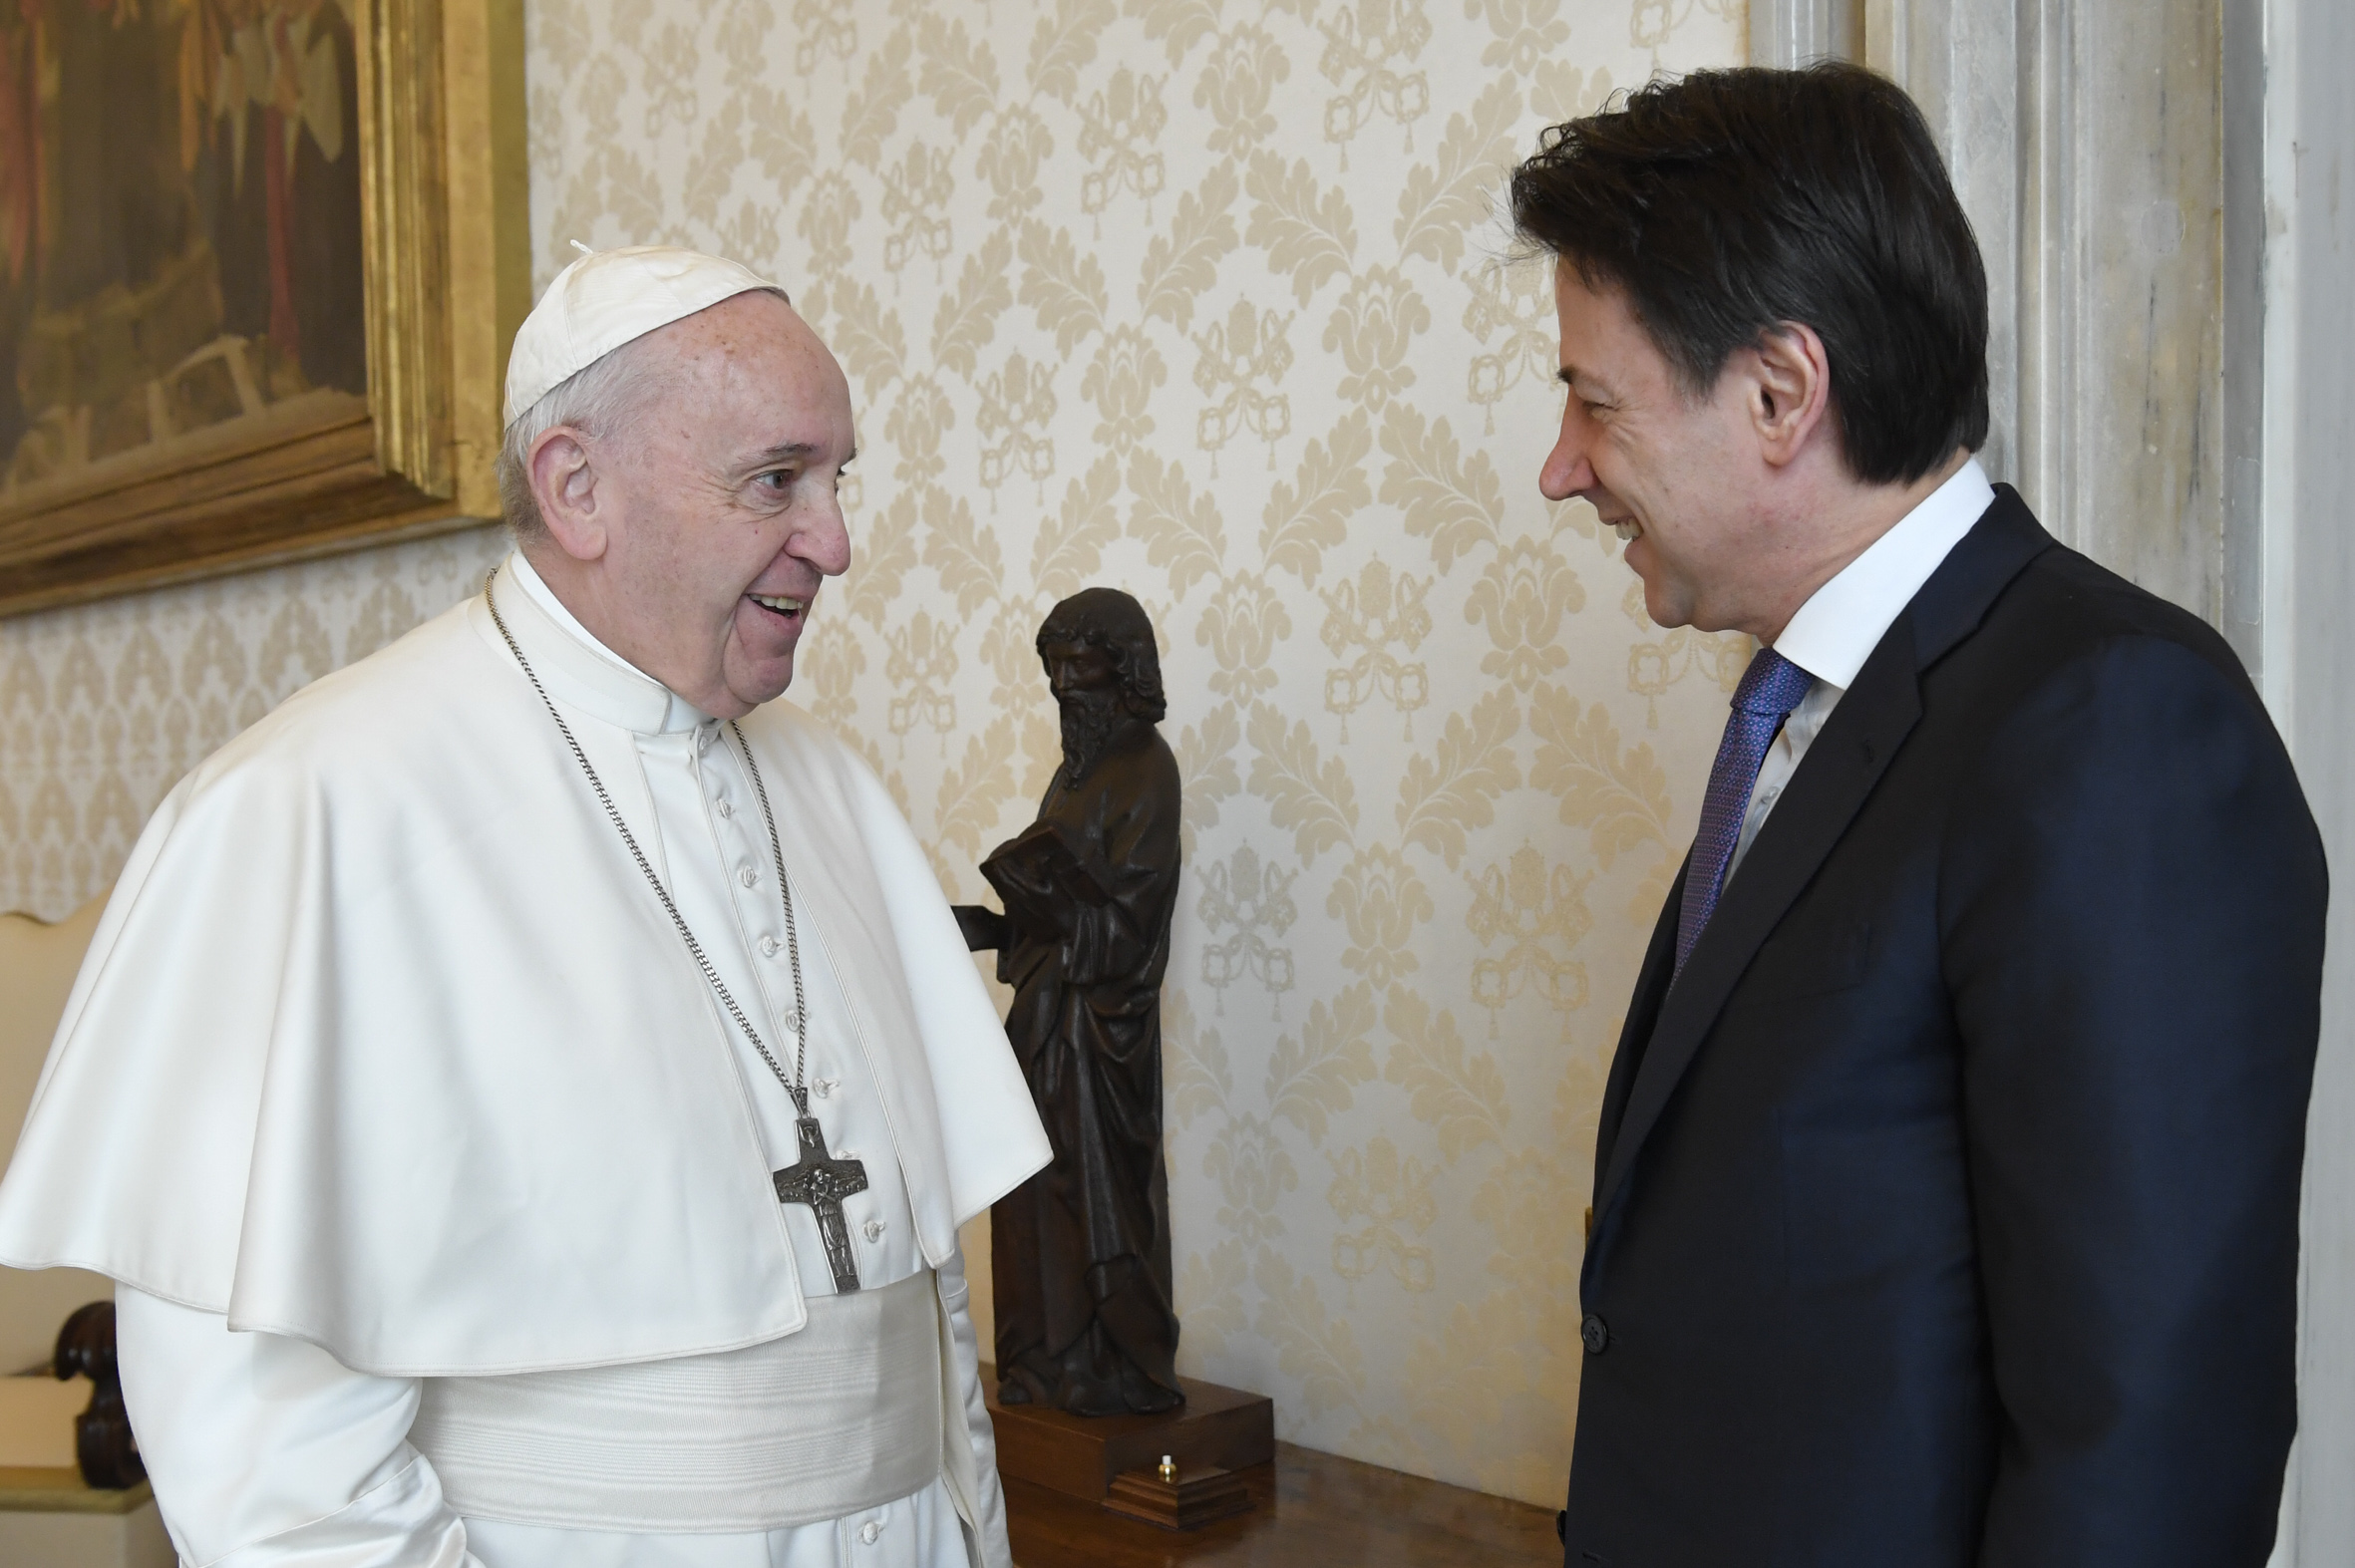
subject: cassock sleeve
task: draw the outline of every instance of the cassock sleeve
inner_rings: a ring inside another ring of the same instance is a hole
[[[267,1334],[230,1331],[225,1318],[119,1286],[117,1293],[118,1352],[125,1398],[164,1519],[183,1563],[199,1568],[482,1568],[468,1549],[464,1524],[446,1505],[431,1463],[406,1439],[420,1400],[420,1380],[356,1374],[308,1342]]]
[[[977,1335],[969,1312],[970,1291],[961,1248],[937,1272],[941,1299],[947,1315],[952,1343],[954,1387],[960,1393],[975,1464],[971,1500],[977,1541],[973,1543],[975,1568],[1014,1568],[1010,1549],[1003,1490],[995,1459],[994,1433],[979,1373]]]
[[[2268,1557],[2295,1412],[2294,1338],[2301,1147],[2316,1045],[2325,885],[2320,843],[2286,756],[2245,682],[2173,640],[2128,636],[2055,672],[1992,737],[1980,774],[1960,790],[1942,866],[1946,967],[1962,1052],[1965,1133],[1994,1383],[2004,1418],[1980,1561],[2010,1568],[2255,1568]]]

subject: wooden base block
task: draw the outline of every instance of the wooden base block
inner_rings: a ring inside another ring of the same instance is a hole
[[[1008,1475],[1005,1492],[1013,1559],[1024,1568],[1563,1568],[1552,1509],[1481,1494],[1279,1442],[1274,1462],[1249,1468],[1236,1476],[1253,1498],[1253,1507],[1190,1530],[1173,1532],[1103,1506]]]
[[[1159,1467],[1122,1472],[1113,1479],[1103,1507],[1172,1530],[1188,1530],[1252,1507],[1252,1497],[1240,1476],[1219,1467],[1178,1468],[1174,1479],[1165,1479]]]
[[[995,1369],[985,1363],[980,1370],[996,1440],[1000,1473],[1091,1501],[1103,1501],[1122,1472],[1154,1468],[1169,1454],[1183,1473],[1214,1468],[1231,1472],[1272,1460],[1275,1449],[1272,1401],[1267,1397],[1182,1378],[1178,1380],[1187,1404],[1167,1413],[1081,1416],[1028,1405],[1000,1406]]]

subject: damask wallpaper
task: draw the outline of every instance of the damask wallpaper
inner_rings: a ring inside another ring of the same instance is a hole
[[[1168,992],[1170,1146],[1184,1372],[1273,1394],[1286,1438],[1549,1505],[1565,1475],[1578,1370],[1574,1273],[1600,1082],[1646,933],[1687,839],[1745,642],[1655,629],[1590,508],[1545,504],[1533,482],[1558,415],[1547,273],[1511,258],[1497,213],[1503,173],[1539,130],[1651,75],[1740,57],[1742,0],[534,0],[529,12],[533,237],[541,284],[582,244],[675,240],[731,254],[779,278],[849,369],[863,450],[847,492],[859,561],[821,601],[795,695],[850,737],[888,781],[955,897],[983,896],[975,862],[1028,820],[1059,744],[1031,635],[1053,600],[1091,582],[1128,587],[1157,617],[1187,796],[1186,877]],[[468,592],[501,545],[487,531],[0,625],[0,903],[60,915],[115,874],[140,820],[182,769],[292,689]]]
[[[0,907],[58,920],[113,882],[151,811],[188,769],[302,686],[374,651],[473,592],[505,549],[504,528],[490,527],[331,559],[0,621]]]

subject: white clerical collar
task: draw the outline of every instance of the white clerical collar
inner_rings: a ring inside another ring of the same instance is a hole
[[[1892,623],[1956,544],[1968,533],[1996,496],[1976,457],[1967,460],[1956,471],[1804,603],[1773,645],[1775,651],[1827,685],[1846,690]]]
[[[550,694],[605,721],[644,734],[690,731],[717,721],[604,646],[563,605],[517,549],[510,552],[493,585],[503,617]],[[510,585],[519,592],[500,590]]]

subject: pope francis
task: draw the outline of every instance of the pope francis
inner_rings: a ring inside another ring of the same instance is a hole
[[[117,1280],[121,1365],[134,1424],[171,1537],[189,1565],[791,1568],[1010,1563],[956,1228],[1045,1163],[1050,1151],[1007,1043],[924,856],[877,782],[839,741],[779,697],[822,581],[849,564],[837,484],[854,442],[844,374],[778,288],[729,261],[652,246],[585,256],[557,277],[514,341],[500,477],[517,546],[475,598],[290,700],[193,771],[161,805],[133,852],[77,983],[0,1198],[0,1261],[89,1267]]]

